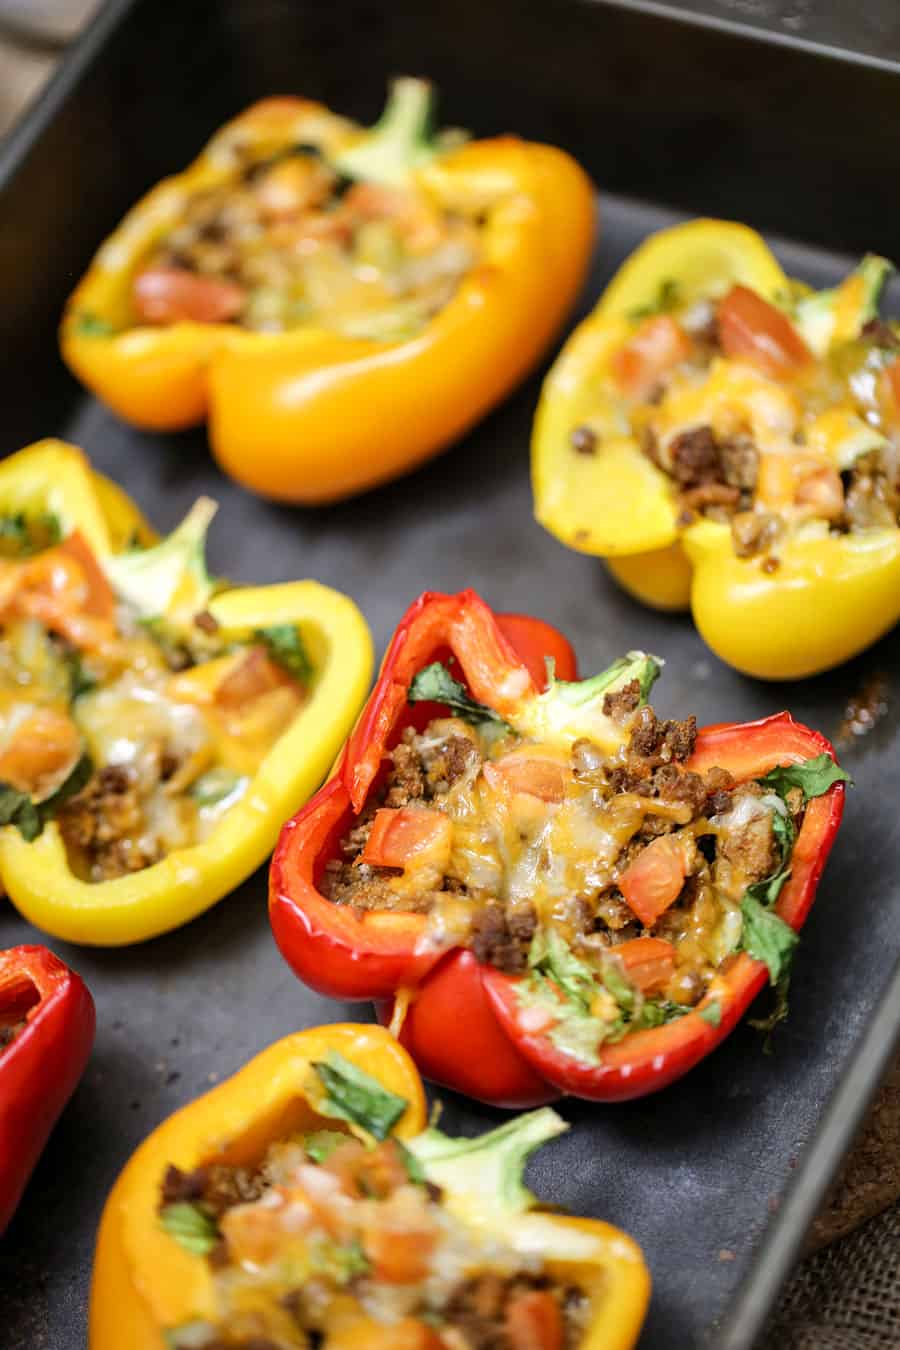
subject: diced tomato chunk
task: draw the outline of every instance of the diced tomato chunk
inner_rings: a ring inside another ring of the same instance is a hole
[[[887,405],[886,411],[889,419],[895,423],[900,422],[900,357],[898,357],[881,371],[880,382],[880,390],[882,398],[882,403]]]
[[[718,305],[718,324],[720,344],[726,356],[747,361],[769,377],[777,379],[792,377],[805,368],[813,359],[807,346],[788,318],[778,309],[749,288],[736,284]]]
[[[272,660],[260,646],[252,646],[222,679],[215,690],[215,701],[220,707],[232,710],[243,708],[257,698],[279,687],[292,685],[296,683],[285,669]]]
[[[498,760],[485,762],[483,770],[485,778],[494,790],[502,788],[514,793],[525,793],[548,803],[560,803],[564,798],[569,773],[565,765],[555,760],[534,756],[530,757],[514,752]]]
[[[650,927],[679,896],[686,876],[685,855],[679,844],[669,836],[662,836],[653,840],[630,864],[618,879],[618,886],[631,909],[645,927]]]
[[[562,1350],[564,1342],[564,1331],[562,1313],[558,1301],[548,1290],[531,1290],[517,1296],[508,1305],[505,1320],[505,1329],[508,1344],[512,1350]]]
[[[377,866],[404,868],[413,861],[441,864],[449,858],[452,830],[451,820],[441,812],[423,807],[404,807],[399,809],[383,808],[378,810],[365,846],[360,857],[360,862]]]
[[[227,322],[236,318],[244,307],[246,296],[242,287],[230,281],[193,272],[185,268],[160,266],[147,268],[135,277],[132,287],[132,299],[139,318],[148,323],[167,324],[182,320],[192,320],[203,323]]]
[[[437,1230],[433,1227],[422,1225],[418,1227],[404,1228],[392,1223],[376,1221],[365,1234],[364,1245],[366,1255],[372,1264],[376,1279],[395,1284],[412,1284],[423,1280],[428,1275],[430,1258],[437,1239]]]
[[[657,315],[643,320],[632,337],[612,357],[612,372],[622,391],[630,397],[639,399],[649,395],[662,376],[672,370],[690,355],[692,348],[690,336],[670,315]]]
[[[674,972],[675,948],[670,942],[654,937],[640,937],[618,945],[611,952],[621,961],[629,981],[643,993],[657,992],[666,985]]]
[[[108,580],[92,551],[80,532],[76,530],[69,534],[65,540],[58,546],[59,552],[73,558],[79,565],[84,576],[85,592],[82,606],[83,612],[105,619],[112,619],[115,611],[115,597]]]

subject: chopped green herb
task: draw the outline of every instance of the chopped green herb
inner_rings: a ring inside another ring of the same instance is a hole
[[[270,658],[301,684],[305,686],[309,684],[313,673],[313,668],[298,628],[290,624],[278,624],[256,630],[255,639],[263,643]]]
[[[803,794],[804,803],[827,792],[835,783],[842,782],[852,786],[852,779],[826,752],[818,756],[796,764],[775,767],[758,780],[763,786],[770,787],[784,798],[791,788],[799,788]]]
[[[27,842],[31,842],[41,834],[47,821],[55,815],[64,802],[81,791],[93,774],[93,765],[89,755],[83,754],[67,777],[56,791],[36,804],[29,795],[6,783],[0,782],[0,826],[14,825]]]
[[[208,1255],[216,1246],[221,1238],[215,1219],[202,1205],[186,1202],[179,1202],[165,1206],[160,1212],[160,1222],[164,1230],[180,1245],[192,1254],[201,1256]]]
[[[43,512],[28,517],[23,511],[6,516],[0,516],[0,553],[4,556],[29,556],[59,544],[63,537],[63,530],[59,517],[53,513]]]
[[[680,305],[681,301],[679,284],[672,277],[661,280],[655,299],[644,305],[635,308],[628,313],[628,318],[632,320],[638,320],[673,311]]]
[[[320,1164],[327,1160],[337,1148],[347,1143],[350,1137],[345,1132],[323,1129],[311,1133],[305,1136],[303,1142],[304,1149],[313,1162]]]
[[[425,701],[440,703],[448,707],[455,715],[472,724],[491,722],[503,724],[503,720],[496,711],[472,699],[462,684],[454,678],[441,662],[434,662],[417,673],[410,684],[407,697],[410,704]]]
[[[75,317],[74,326],[75,332],[82,336],[93,337],[111,336],[115,330],[110,322],[89,312],[85,311],[80,313]]]
[[[317,1105],[320,1114],[350,1121],[360,1126],[378,1140],[386,1139],[409,1105],[406,1100],[384,1088],[380,1083],[337,1052],[330,1051],[325,1061],[313,1064],[313,1068],[325,1090],[325,1099]]]
[[[789,971],[798,939],[796,932],[771,909],[747,891],[740,905],[743,917],[742,949],[755,959],[762,961],[768,966],[771,985],[775,986]]]
[[[698,1015],[703,1021],[716,1028],[720,1025],[721,1019],[721,1007],[720,1002],[716,999],[712,999],[705,1007],[700,1010]]]
[[[98,681],[87,669],[82,656],[78,649],[69,647],[65,650],[64,659],[69,681],[69,693],[70,701],[74,702],[83,695],[92,691],[97,687]]]
[[[633,1014],[627,1030],[647,1029],[666,1024],[679,1019],[692,1010],[690,1006],[677,1004],[669,1000],[657,1000],[645,999],[637,1012]]]
[[[334,1279],[336,1283],[343,1285],[347,1284],[356,1277],[369,1271],[369,1263],[361,1243],[357,1238],[345,1243],[339,1243],[326,1239],[315,1244],[312,1251],[312,1268]]]

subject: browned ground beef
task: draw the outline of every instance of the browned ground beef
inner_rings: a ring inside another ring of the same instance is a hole
[[[185,1172],[173,1165],[168,1166],[163,1179],[160,1195],[160,1208],[177,1203],[202,1203],[217,1219],[234,1206],[258,1199],[265,1189],[265,1182],[261,1172],[220,1164],[214,1164]]]
[[[639,707],[641,695],[640,682],[635,678],[618,690],[607,693],[604,697],[603,704],[603,713],[614,720],[622,723]]]
[[[84,789],[63,806],[57,818],[64,842],[76,859],[83,859],[91,880],[106,880],[140,870],[159,860],[161,852],[137,845],[136,839],[140,835],[143,817],[140,798],[132,771],[122,766],[107,766],[94,775]]]
[[[509,1350],[510,1341],[504,1325],[510,1304],[519,1296],[533,1290],[553,1290],[559,1298],[563,1317],[566,1350],[573,1350],[582,1340],[588,1309],[584,1297],[576,1287],[556,1287],[549,1278],[541,1276],[518,1276],[506,1278],[494,1273],[487,1272],[467,1280],[457,1289],[445,1311],[445,1324],[459,1330],[465,1339],[467,1350]]]
[[[671,475],[685,488],[691,488],[721,480],[721,468],[717,444],[711,426],[702,426],[682,433],[673,438],[669,448],[672,462]]]
[[[752,495],[757,483],[759,464],[759,454],[750,437],[738,436],[717,440],[710,426],[701,426],[684,432],[673,438],[669,446],[671,465],[669,472],[681,489],[680,503],[683,511],[704,513],[716,518],[728,519],[735,511],[752,507]],[[651,458],[658,462],[658,450],[654,449]]]
[[[684,720],[659,720],[650,706],[644,706],[638,713],[630,739],[628,749],[629,757],[658,764],[687,760],[693,750],[697,733],[696,719],[693,715]]]
[[[739,864],[751,883],[771,875],[778,865],[778,851],[770,815],[761,815],[751,819],[741,826],[729,829],[720,837],[719,846],[722,855],[732,863]],[[762,790],[757,783],[740,784],[730,796],[729,806],[736,806],[742,798],[761,795]]]
[[[615,880],[655,837],[679,830],[683,826],[662,804],[684,803],[695,826],[685,889],[657,929],[660,935],[690,931],[695,906],[708,906],[714,871],[726,888],[738,872],[752,882],[773,873],[780,856],[768,812],[740,826],[724,826],[719,844],[713,825],[706,831],[701,823],[716,815],[725,819],[743,794],[759,795],[763,790],[753,783],[736,785],[729,771],[715,767],[701,774],[685,767],[697,738],[696,719],[663,720],[648,705],[633,713],[640,694],[636,681],[605,698],[606,715],[634,718],[625,756],[612,765],[594,743],[582,739],[572,746],[574,776],[598,793],[598,804],[624,792],[660,802],[660,810],[649,809],[621,853],[608,883],[558,903],[554,917],[565,926],[575,950],[586,953],[640,936],[644,930],[619,889]],[[341,841],[341,856],[326,865],[320,885],[324,895],[361,913],[374,909],[427,912],[453,895],[465,895],[471,904],[471,926],[464,940],[479,961],[514,976],[525,971],[539,919],[533,903],[505,901],[487,892],[468,892],[462,881],[444,876],[434,890],[411,895],[390,886],[395,871],[358,862],[378,806],[433,801],[455,778],[480,764],[478,748],[466,734],[441,739],[440,719],[419,735],[409,730],[393,752],[393,762],[380,792]],[[701,981],[692,990],[684,973],[679,1001],[696,1002],[706,985]]]
[[[479,962],[492,965],[508,974],[520,973],[526,969],[529,947],[538,925],[538,914],[531,902],[520,903],[508,908],[496,902],[491,902],[476,911],[473,917],[471,943],[472,949]]]

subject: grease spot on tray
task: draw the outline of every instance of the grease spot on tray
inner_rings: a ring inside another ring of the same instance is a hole
[[[868,735],[888,713],[890,688],[888,678],[884,672],[876,671],[868,674],[847,701],[842,720],[839,725],[835,737],[836,748],[845,750],[851,747],[863,737]]]

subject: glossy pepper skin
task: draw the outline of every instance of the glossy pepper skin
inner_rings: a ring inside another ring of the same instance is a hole
[[[213,1160],[237,1163],[256,1160],[271,1141],[290,1131],[342,1128],[340,1122],[320,1116],[305,1095],[312,1065],[335,1050],[410,1104],[392,1133],[409,1142],[426,1128],[427,1114],[422,1082],[410,1057],[388,1032],[377,1026],[336,1024],[290,1035],[262,1052],[230,1079],[165,1120],[136,1151],[117,1180],[103,1212],[96,1248],[90,1305],[89,1350],[165,1350],[164,1329],[212,1313],[212,1290],[206,1261],[180,1248],[160,1229],[156,1214],[160,1181],[169,1163],[188,1171]],[[603,1222],[532,1212],[517,1220],[521,1239],[546,1260],[551,1273],[579,1286],[592,1302],[591,1320],[578,1350],[630,1350],[638,1336],[649,1294],[649,1279],[638,1248],[625,1234]]]
[[[233,325],[184,321],[162,328],[132,326],[129,293],[132,274],[158,238],[179,220],[191,193],[228,181],[235,173],[234,146],[239,143],[270,155],[289,145],[312,143],[329,156],[358,140],[359,129],[316,103],[287,96],[258,102],[220,130],[189,169],[159,184],[136,205],[100,250],[68,303],[61,330],[62,355],[77,377],[125,420],[149,429],[174,430],[208,420],[212,450],[224,471],[255,493],[285,501],[315,504],[341,499],[407,472],[457,438],[515,386],[540,357],[573,302],[585,275],[595,229],[592,185],[577,164],[562,151],[509,136],[469,143],[414,170],[417,181],[438,204],[483,207],[482,255],[448,304],[410,339],[391,342],[354,339],[310,326],[280,335],[257,334]]]
[[[536,519],[568,546],[603,558],[618,581],[642,602],[661,609],[690,609],[702,637],[720,658],[744,673],[772,680],[800,678],[840,664],[876,640],[900,619],[900,529],[881,529],[836,537],[793,539],[783,547],[776,572],[762,571],[762,559],[736,557],[729,526],[703,518],[685,528],[678,523],[676,497],[669,480],[645,455],[634,438],[614,425],[613,404],[597,392],[616,352],[635,329],[629,316],[654,303],[665,283],[674,281],[683,300],[724,293],[734,284],[747,287],[770,301],[796,290],[759,235],[744,225],[719,220],[698,220],[653,234],[622,266],[592,312],[572,334],[545,381],[533,429],[532,468]],[[594,455],[574,454],[569,436],[588,416],[610,424]]]
[[[259,587],[237,588],[215,595],[207,605],[225,637],[249,637],[256,629],[277,624],[301,624],[316,671],[309,697],[290,726],[267,753],[242,797],[201,844],[177,850],[139,872],[97,883],[84,882],[71,871],[60,833],[52,820],[34,842],[27,842],[12,825],[0,830],[0,880],[15,906],[36,926],[64,940],[96,946],[119,946],[143,940],[182,925],[224,897],[264,862],[275,841],[280,823],[323,781],[369,687],[372,664],[371,638],[364,618],[349,598],[312,580]],[[94,474],[80,449],[49,440],[25,449],[0,464],[0,515],[39,505],[59,512],[63,527],[80,533],[99,563],[121,551],[135,534],[149,544],[154,537],[135,506],[116,485]]]
[[[54,1125],[81,1078],[93,1044],[95,1025],[94,1001],[81,978],[43,946],[29,945],[0,951],[0,1028],[24,1024],[9,1045],[0,1050],[0,1236],[8,1225]]]
[[[408,1002],[400,1034],[425,1076],[483,1101],[514,1108],[548,1101],[563,1093],[610,1101],[642,1096],[673,1082],[714,1048],[734,1026],[767,980],[766,966],[741,953],[715,981],[697,1009],[662,1027],[629,1033],[621,1042],[601,1048],[599,1066],[586,1066],[558,1052],[547,1037],[531,1035],[519,1026],[515,979],[477,962],[471,950],[425,944],[426,917],[420,914],[370,911],[357,919],[349,909],[329,903],[316,888],[319,873],[370,794],[384,754],[415,714],[426,721],[440,712],[436,705],[406,705],[407,688],[416,672],[450,649],[473,696],[502,713],[536,683],[502,633],[502,623],[472,591],[455,596],[424,595],[411,607],[397,631],[375,689],[331,781],[283,829],[270,869],[270,915],[278,946],[299,977],[320,992],[342,999],[375,998],[385,1020],[391,1019],[395,995]],[[828,742],[784,713],[757,722],[710,727],[700,732],[688,768],[701,772],[717,764],[740,781],[759,777],[773,767],[833,752]],[[810,802],[794,850],[793,872],[778,898],[776,912],[796,930],[804,923],[843,813],[843,785]],[[718,1026],[710,1025],[700,1014],[716,998],[722,1009]]]

